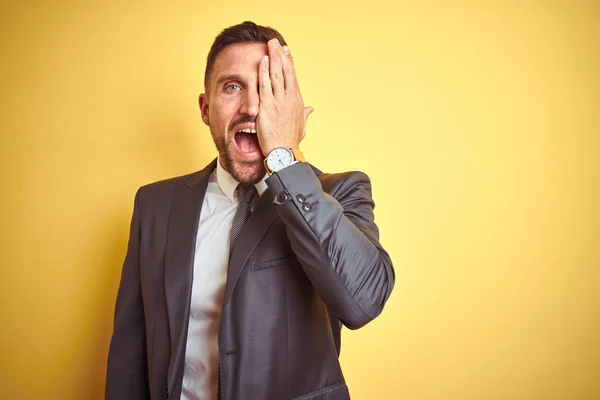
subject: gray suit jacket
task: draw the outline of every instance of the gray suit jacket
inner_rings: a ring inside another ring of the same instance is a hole
[[[239,237],[229,267],[219,334],[220,386],[222,400],[280,400],[284,399],[341,400],[350,398],[339,363],[341,323],[351,329],[359,328],[380,314],[393,288],[394,272],[390,258],[378,241],[378,230],[374,221],[370,182],[364,173],[325,174],[301,162],[272,175],[266,181],[269,188],[262,196]],[[140,188],[136,195],[129,242],[116,303],[114,330],[109,351],[106,390],[106,400],[180,399],[181,393],[192,284],[195,241],[200,212],[209,177],[216,164],[216,159],[200,172],[155,183]]]

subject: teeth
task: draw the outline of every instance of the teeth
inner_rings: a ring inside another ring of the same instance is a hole
[[[258,132],[254,129],[242,129],[244,130],[240,130],[240,132],[251,133],[255,134]]]

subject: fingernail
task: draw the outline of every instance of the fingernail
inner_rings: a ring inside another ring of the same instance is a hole
[[[283,46],[284,51],[288,56],[290,53],[290,51],[288,46],[286,44],[285,46]]]
[[[267,55],[266,54],[263,58],[262,62],[266,64],[267,64],[269,60],[269,56]]]

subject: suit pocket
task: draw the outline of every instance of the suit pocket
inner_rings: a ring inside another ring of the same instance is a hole
[[[297,397],[290,400],[349,400],[350,398],[347,386],[344,381],[313,391]]]
[[[254,266],[254,270],[259,270],[277,267],[296,262],[296,257],[294,256],[290,256],[286,257],[270,260],[258,262],[255,262]]]

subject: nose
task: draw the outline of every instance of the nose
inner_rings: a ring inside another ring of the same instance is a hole
[[[242,114],[246,114],[252,117],[257,117],[259,110],[259,94],[257,90],[251,89],[249,88],[245,91],[242,105],[240,111]]]

